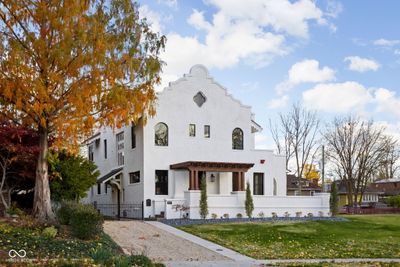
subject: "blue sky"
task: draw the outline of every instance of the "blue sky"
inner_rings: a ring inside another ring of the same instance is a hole
[[[387,132],[400,137],[400,17],[397,13],[400,9],[400,0],[371,1],[301,0],[297,1],[281,0],[150,0],[146,1],[142,0],[140,12],[152,25],[153,29],[167,36],[167,43],[165,51],[161,56],[167,64],[162,75],[163,81],[161,88],[189,71],[190,67],[195,64],[204,64],[216,81],[225,86],[234,97],[251,106],[257,120],[264,129],[263,133],[257,136],[257,146],[261,148],[272,148],[273,144],[269,134],[268,119],[275,119],[280,112],[286,112],[293,103],[301,103],[308,108],[317,110],[323,121],[329,121],[334,117],[352,113],[366,119],[372,118],[378,123],[387,127]]]

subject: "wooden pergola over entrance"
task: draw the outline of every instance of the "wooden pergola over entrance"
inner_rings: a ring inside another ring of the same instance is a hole
[[[188,161],[184,162],[170,165],[170,169],[185,169],[189,171],[189,190],[199,190],[199,172],[205,172],[203,171],[214,172],[232,172],[233,184],[233,191],[244,191],[245,189],[244,173],[254,166],[254,163],[242,163],[220,162],[215,162],[193,161]]]

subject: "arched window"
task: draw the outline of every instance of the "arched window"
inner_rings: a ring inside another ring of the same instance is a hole
[[[275,178],[273,180],[273,195],[276,196],[277,194],[277,182]]]
[[[239,128],[235,128],[232,133],[232,148],[238,150],[243,150],[243,131]]]
[[[159,122],[161,123],[156,124],[154,129],[155,131],[155,145],[158,146],[168,146],[168,127],[165,123]]]

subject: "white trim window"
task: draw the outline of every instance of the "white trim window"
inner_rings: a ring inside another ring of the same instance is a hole
[[[122,131],[116,135],[117,151],[117,162],[118,166],[124,165],[124,132]]]

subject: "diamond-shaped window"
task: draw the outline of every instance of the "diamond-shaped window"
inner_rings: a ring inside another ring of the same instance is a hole
[[[206,98],[203,93],[199,91],[193,98],[194,102],[200,107],[206,102]]]

